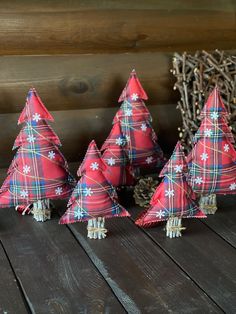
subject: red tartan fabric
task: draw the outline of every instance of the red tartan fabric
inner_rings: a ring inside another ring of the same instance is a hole
[[[41,102],[35,90],[33,88],[29,93],[25,109],[23,111],[19,120],[20,122],[27,121],[26,126],[22,129],[17,138],[14,146],[19,148],[8,170],[8,175],[3,184],[0,190],[0,207],[7,207],[16,206],[21,209],[38,200],[45,199],[59,199],[68,197],[71,193],[75,185],[75,182],[68,169],[68,165],[64,157],[57,147],[60,145],[60,140],[48,124],[43,119],[45,118],[53,120],[47,110]]]
[[[124,90],[119,100],[123,102],[120,108],[113,119],[113,124],[120,123],[121,131],[126,140],[126,151],[129,161],[132,166],[145,168],[163,165],[164,161],[163,153],[158,143],[156,134],[151,125],[152,118],[142,99],[147,99],[147,96],[140,84],[135,72],[132,72]]]
[[[226,137],[231,143],[235,143],[234,137],[226,121],[223,117],[219,117],[216,122],[211,119],[211,118],[206,116],[202,121],[202,122],[198,130],[194,136],[193,141],[193,143],[197,143],[198,139],[205,137],[218,138]]]
[[[98,217],[103,217],[107,218],[116,217],[130,216],[128,212],[117,202],[117,195],[114,187],[108,183],[102,171],[104,165],[99,151],[94,141],[92,141],[89,146],[83,162],[82,169],[78,171],[81,176],[73,192],[69,201],[67,210],[60,220],[60,224],[66,224],[83,221]]]
[[[204,117],[200,127],[195,136],[193,141],[195,145],[190,153],[188,157],[189,167],[189,177],[190,183],[194,191],[198,193],[236,194],[236,152],[232,144],[234,141],[232,133],[226,123],[225,117],[227,113],[220,96],[218,89],[216,87],[209,97],[204,108],[202,117]]]
[[[42,102],[35,89],[31,88],[28,93],[27,99],[26,100],[26,104],[18,120],[18,124],[20,124],[27,121],[33,121],[37,122],[43,119],[53,121],[55,120],[53,118],[46,108]]]
[[[96,144],[94,140],[92,140],[89,145],[85,156],[77,172],[78,177],[82,176],[84,173],[89,172],[100,169],[100,171],[104,171],[106,167],[106,166],[103,160],[102,160],[100,151],[98,149]]]
[[[205,214],[201,212],[196,203],[196,196],[187,182],[184,172],[187,168],[186,162],[183,150],[180,143],[178,143],[169,161],[163,169],[161,176],[165,175],[163,180],[156,190],[150,202],[150,208],[146,211],[136,220],[136,224],[140,226],[145,227],[152,225],[164,220],[168,220],[170,217],[191,218],[206,218]]]
[[[45,120],[39,120],[38,123],[30,121],[22,128],[16,139],[14,143],[13,149],[15,149],[20,146],[27,144],[30,136],[34,138],[35,141],[40,142],[43,146],[43,144],[48,142],[49,141],[53,143],[55,145],[61,146],[61,143],[58,137],[51,127]]]
[[[135,183],[134,174],[133,176],[134,171],[132,167],[129,163],[128,157],[125,151],[126,139],[122,134],[119,122],[114,124],[111,131],[109,135],[102,146],[101,151],[103,151],[102,159],[105,161],[106,167],[103,172],[107,180],[115,187],[127,185],[132,185]]]
[[[123,150],[119,147],[115,148],[117,147],[112,146],[112,147],[106,149],[103,153],[102,157],[106,164],[106,167],[103,173],[109,183],[115,187],[128,185],[126,186],[129,186],[134,185],[135,181],[133,173],[133,168],[128,163],[128,159],[126,154],[124,150]]]
[[[119,98],[118,102],[121,102],[130,98],[132,98],[132,95],[137,95],[138,98],[146,100],[148,99],[147,95],[142,87],[140,82],[136,75],[136,74],[135,70],[133,70],[130,75],[130,77],[120,97]]]
[[[21,146],[18,151],[14,167],[3,184],[1,191],[9,190],[9,193],[5,193],[4,195],[9,197],[9,206],[13,206],[21,204],[28,204],[37,200],[46,198],[55,199],[59,199],[68,197],[72,191],[74,184],[73,178],[69,173],[67,164],[64,158],[58,149],[50,143],[42,148],[41,147]],[[7,202],[6,198],[2,203],[2,195],[0,192],[0,207]],[[50,158],[52,152],[54,153],[53,158]]]
[[[206,116],[209,116],[217,114],[217,116],[223,116],[227,118],[228,118],[229,115],[228,112],[225,107],[219,91],[218,87],[215,87],[213,91],[210,94],[205,105],[202,110],[200,114],[201,119],[202,118]]]

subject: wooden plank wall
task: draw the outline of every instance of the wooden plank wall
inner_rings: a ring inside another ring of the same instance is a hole
[[[223,49],[232,50],[236,48],[236,2],[232,0],[187,1],[173,0],[160,1],[152,0],[141,1],[137,0],[105,0],[101,1],[91,0],[40,0],[14,0],[10,1],[2,0],[0,4],[0,123],[1,127],[0,148],[0,167],[7,167],[12,157],[11,146],[19,130],[16,125],[18,114],[22,110],[28,89],[32,86],[36,87],[47,108],[52,111],[55,118],[54,128],[63,141],[63,151],[69,161],[76,161],[82,157],[89,141],[94,137],[100,145],[109,132],[113,115],[118,108],[117,99],[132,68],[136,68],[141,81],[149,96],[148,106],[154,118],[153,125],[159,136],[161,145],[166,153],[171,151],[177,139],[177,128],[180,124],[179,112],[175,109],[179,95],[172,90],[174,79],[169,72],[171,65],[171,57],[174,51],[193,51],[197,49]]]

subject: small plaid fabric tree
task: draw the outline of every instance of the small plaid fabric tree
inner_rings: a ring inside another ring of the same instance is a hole
[[[23,213],[28,212],[33,212],[35,220],[42,221],[49,219],[51,214],[49,199],[56,199],[67,198],[71,193],[75,185],[75,182],[69,171],[67,162],[57,146],[61,145],[59,138],[45,120],[54,120],[43,104],[35,89],[30,89],[27,98],[26,105],[19,118],[18,124],[26,123],[20,132],[15,141],[13,149],[19,148],[8,170],[8,175],[3,184],[0,191],[0,207],[10,207],[15,206],[17,210]]]
[[[144,168],[163,165],[163,153],[158,143],[156,134],[151,125],[152,119],[150,113],[145,105],[143,100],[147,100],[148,98],[140,83],[139,79],[137,77],[135,70],[130,73],[130,77],[119,99],[122,104],[120,108],[114,117],[113,124],[120,123],[122,132],[126,139],[126,150],[131,165],[137,168]]]
[[[216,211],[217,207],[216,202],[216,194],[236,194],[236,152],[233,145],[234,141],[233,135],[227,124],[228,113],[224,105],[217,86],[210,95],[201,113],[202,122],[193,140],[195,144],[188,157],[189,167],[190,183],[194,191],[200,194],[200,207],[205,213],[212,214]]]
[[[100,239],[105,238],[107,230],[105,228],[105,218],[121,217],[130,216],[128,212],[118,203],[115,188],[110,184],[108,182],[103,173],[106,166],[102,159],[101,154],[96,145],[95,141],[92,141],[89,146],[83,161],[79,168],[77,173],[80,178],[73,192],[69,201],[67,210],[60,220],[60,224],[68,224],[78,222],[83,222],[88,221],[88,237],[94,239]]]
[[[112,129],[108,137],[104,143],[101,149],[103,152],[102,158],[105,161],[106,167],[103,172],[107,180],[115,187],[125,186],[129,186],[133,185],[135,181],[134,179],[132,166],[129,163],[128,157],[124,148],[126,144],[126,140],[121,131],[119,120],[118,122],[114,124]]]
[[[186,177],[187,165],[184,153],[179,141],[171,157],[162,170],[159,177],[165,177],[157,188],[150,202],[151,207],[146,211],[137,219],[136,224],[143,227],[147,227],[162,221],[167,220],[166,231],[166,235],[171,238],[181,236],[181,230],[186,229],[181,226],[181,218],[206,218],[205,214],[201,212],[196,203],[196,196],[187,181]]]

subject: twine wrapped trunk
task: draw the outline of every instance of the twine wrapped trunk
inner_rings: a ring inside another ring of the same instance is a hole
[[[105,218],[103,217],[100,217],[96,218],[88,220],[87,231],[88,231],[87,236],[88,238],[93,239],[104,239],[106,236],[107,230],[105,227]]]
[[[182,219],[177,217],[170,217],[167,222],[166,225],[166,236],[170,238],[173,238],[182,236],[182,230],[184,230],[187,228],[183,227],[182,226]]]
[[[43,222],[47,220],[51,219],[51,214],[50,201],[49,199],[45,199],[43,200],[38,200],[38,201],[33,203],[33,207],[31,213],[32,213],[35,220],[39,222]]]
[[[199,204],[199,208],[206,214],[215,214],[217,207],[216,194],[202,194],[201,196],[200,194]]]
[[[174,86],[174,90],[178,90],[180,94],[180,101],[178,101],[177,109],[179,109],[182,117],[182,126],[178,127],[180,140],[186,151],[189,152],[193,146],[192,139],[200,124],[200,119],[199,115],[208,96],[208,92],[214,88],[217,83],[222,97],[230,116],[229,124],[236,140],[236,60],[236,56],[231,56],[223,51],[215,50],[212,54],[205,51],[198,51],[193,55],[185,53],[181,55],[175,52],[173,59],[173,68],[171,71],[176,78],[176,82]]]

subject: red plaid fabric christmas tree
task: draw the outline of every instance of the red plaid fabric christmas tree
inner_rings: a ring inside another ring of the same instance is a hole
[[[210,95],[201,113],[202,123],[193,140],[195,144],[188,157],[189,166],[190,182],[193,189],[196,193],[207,195],[218,194],[236,194],[236,152],[233,145],[234,141],[233,135],[227,124],[228,113],[224,105],[217,86]],[[206,201],[209,201],[209,210],[213,205],[213,209],[209,211],[206,208],[206,212],[213,213],[216,208],[216,204],[211,204],[210,198],[206,198]],[[201,199],[200,203],[201,207],[208,207],[203,204]],[[215,203],[215,197],[212,197],[212,198]]]
[[[60,224],[68,224],[78,222],[88,221],[88,237],[93,238],[104,238],[106,235],[106,230],[104,227],[104,219],[106,218],[130,216],[128,212],[118,203],[115,188],[110,184],[108,182],[103,173],[106,166],[102,159],[101,154],[96,145],[95,141],[92,141],[89,146],[83,161],[79,168],[77,173],[80,178],[69,200],[67,212],[60,218]]]
[[[8,175],[2,186],[0,193],[0,207],[10,207],[14,206],[21,211],[32,209],[36,220],[43,221],[50,218],[49,199],[57,199],[66,198],[70,195],[75,184],[75,182],[68,169],[68,165],[64,157],[57,146],[61,145],[59,138],[45,120],[49,120],[53,121],[53,118],[42,103],[35,89],[30,89],[27,98],[26,105],[20,116],[18,123],[26,123],[16,139],[14,145],[13,149],[19,148],[8,170]]]
[[[105,162],[106,166],[103,173],[108,181],[115,187],[123,186],[127,186],[133,185],[135,181],[134,179],[132,166],[129,163],[128,157],[124,148],[126,144],[126,138],[122,135],[120,124],[118,120],[118,122],[114,124],[112,129],[108,137],[104,143],[101,149],[103,153],[102,157]]]
[[[178,142],[171,157],[162,170],[159,177],[165,177],[157,188],[150,202],[151,207],[146,211],[137,219],[136,224],[143,227],[148,227],[161,221],[168,220],[167,227],[167,236],[173,237],[181,235],[181,218],[205,218],[206,216],[201,212],[196,203],[196,197],[187,181],[186,177],[187,165],[181,144]]]
[[[126,139],[126,149],[129,160],[132,166],[140,168],[140,167],[145,168],[152,166],[159,166],[163,165],[163,153],[158,143],[156,134],[151,125],[152,119],[150,113],[145,105],[143,100],[147,100],[148,98],[137,77],[135,70],[130,73],[130,77],[119,99],[122,104],[114,118],[113,124],[120,123],[122,132]]]

